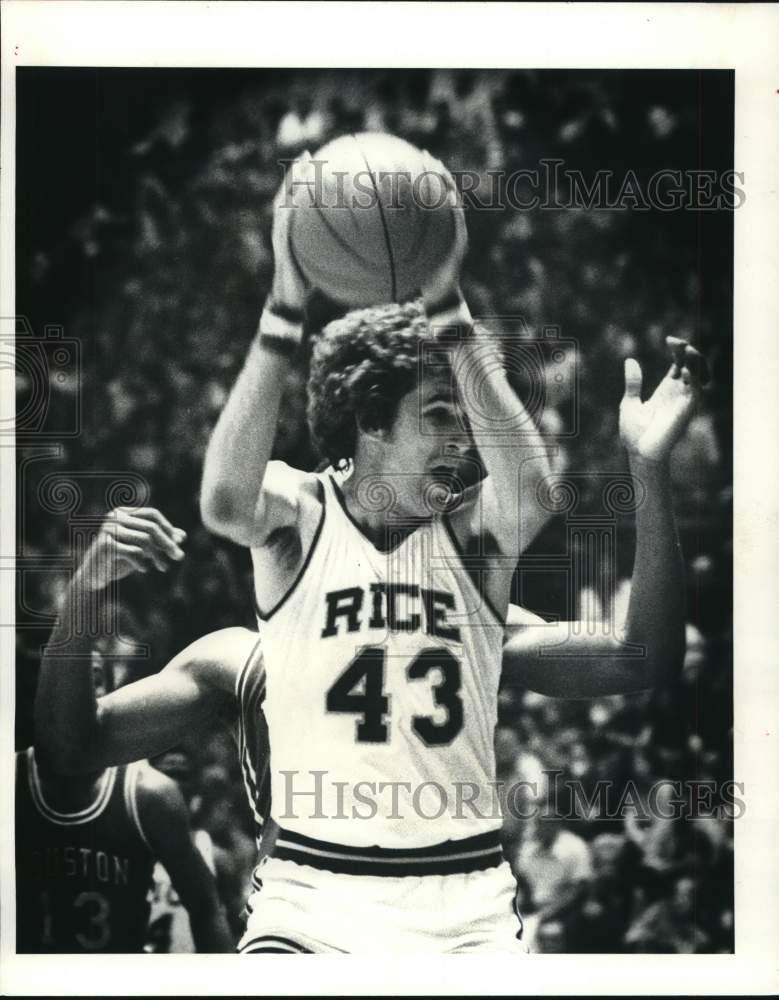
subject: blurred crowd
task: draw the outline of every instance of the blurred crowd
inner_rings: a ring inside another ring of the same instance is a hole
[[[223,626],[253,623],[249,555],[207,534],[199,522],[197,501],[204,446],[253,335],[272,272],[271,202],[282,178],[281,162],[347,131],[390,130],[427,149],[455,171],[478,171],[481,177],[537,167],[541,159],[561,159],[570,170],[653,171],[732,167],[727,128],[719,127],[725,83],[693,73],[401,71],[278,71],[255,85],[250,75],[215,98],[199,90],[161,89],[137,135],[112,132],[127,183],[110,198],[95,200],[58,228],[42,225],[25,235],[24,254],[17,254],[19,311],[47,322],[58,316],[81,353],[71,370],[48,369],[43,383],[19,369],[19,406],[40,400],[46,435],[19,448],[20,519],[17,743],[26,745],[39,652],[70,568],[75,536],[106,512],[106,479],[132,476],[119,502],[147,499],[188,532],[188,558],[163,578],[123,583],[118,635],[101,642],[98,653],[116,685],[154,671],[195,637]],[[466,205],[470,242],[463,283],[472,311],[510,332],[519,321],[531,338],[552,327],[571,344],[562,381],[549,375],[537,417],[555,449],[556,471],[579,477],[578,514],[602,514],[602,491],[593,473],[626,471],[616,438],[623,358],[636,355],[650,385],[663,374],[663,337],[684,336],[706,351],[714,367],[714,389],[673,459],[675,502],[688,571],[687,651],[683,673],[669,688],[584,703],[555,701],[505,686],[496,748],[501,776],[534,781],[550,769],[582,782],[634,783],[642,796],[659,780],[722,782],[732,777],[731,560],[731,220],[726,213],[477,207],[478,188]],[[536,948],[543,951],[727,951],[733,949],[733,825],[725,818],[689,820],[597,815],[597,809],[582,817],[506,822],[506,850],[521,885],[521,906]],[[515,600],[546,617],[609,616],[624,606],[632,558],[632,518],[619,512],[613,516],[616,561],[599,592],[573,590],[559,557],[576,547],[567,514],[554,515],[517,570]],[[254,846],[234,748],[225,732],[180,749],[194,821],[225,856],[234,913],[251,869]],[[304,365],[288,379],[275,454],[301,468],[316,466],[304,418],[305,372]],[[321,296],[311,305],[310,328],[333,315],[334,306]],[[72,485],[65,501],[52,485],[52,475]],[[76,408],[79,434],[67,436]]]

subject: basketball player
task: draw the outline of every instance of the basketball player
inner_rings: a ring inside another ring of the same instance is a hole
[[[142,952],[149,913],[147,897],[152,887],[155,863],[161,864],[189,919],[193,942],[198,951],[219,952],[232,949],[232,939],[217,895],[215,880],[190,836],[189,810],[175,781],[144,762],[107,766],[93,757],[78,774],[69,773],[67,757],[59,757],[48,738],[41,738],[58,709],[44,691],[36,696],[35,726],[37,755],[32,747],[17,757],[16,808],[17,950],[33,952]],[[93,701],[103,686],[103,671],[96,672],[92,644],[97,607],[90,583],[107,583],[126,572],[115,559],[109,565],[99,544],[90,550],[95,559],[86,559],[70,584],[82,593],[77,620],[88,628],[72,628],[74,609],[68,602],[46,648],[54,671],[65,670],[69,657],[80,657],[84,671],[76,681],[89,689]],[[146,547],[156,566],[164,567],[166,557]]]
[[[188,914],[164,866],[158,861],[154,866],[152,877],[152,888],[149,896],[150,910],[144,951],[151,953],[192,953],[197,950],[193,938]],[[194,772],[193,763],[185,750],[175,748],[150,761],[154,768],[173,780],[181,792],[190,818],[190,829],[193,842],[220,889],[220,883],[217,873],[214,845],[208,832],[203,828],[192,823],[192,801],[195,790],[193,786]]]
[[[458,206],[458,245],[423,290],[424,302],[363,309],[328,325],[313,347],[307,411],[313,438],[333,468],[348,475],[307,474],[271,460],[282,385],[300,340],[305,286],[288,246],[289,209],[280,196],[274,214],[275,275],[255,341],[210,440],[205,460],[200,509],[208,528],[251,549],[267,686],[264,708],[270,734],[272,809],[280,827],[273,856],[261,865],[261,886],[240,950],[247,952],[411,952],[519,951],[521,924],[513,911],[514,881],[499,849],[500,815],[464,809],[456,788],[485,789],[494,779],[493,733],[511,577],[519,554],[541,525],[529,498],[548,469],[543,449],[489,339],[476,335],[457,283],[467,237]],[[629,360],[620,423],[621,438],[648,496],[638,515],[634,586],[625,638],[646,648],[646,662],[630,680],[643,687],[666,656],[677,663],[683,646],[682,567],[671,512],[667,457],[692,415],[698,387],[697,353],[679,341],[671,370],[647,404],[641,402],[641,369]],[[521,663],[560,642],[529,627],[512,649]],[[391,789],[392,797],[366,811],[364,789]],[[426,344],[439,348],[435,371],[419,366]],[[606,640],[582,650],[589,658],[614,655]],[[290,174],[302,187],[309,165],[302,163]],[[477,448],[487,477],[473,476]],[[516,495],[520,465],[526,497]]]
[[[37,755],[63,782],[89,772],[159,755],[188,739],[209,735],[215,723],[229,726],[237,742],[240,764],[260,856],[273,844],[273,831],[267,823],[269,798],[267,732],[261,706],[264,695],[264,677],[257,633],[241,628],[224,629],[201,638],[177,655],[161,672],[102,695],[94,686],[90,639],[105,621],[97,594],[131,573],[167,569],[172,561],[182,558],[183,535],[155,508],[118,508],[109,514],[66,588],[58,619],[42,658],[35,705],[35,743]],[[230,864],[221,863],[217,853],[217,870],[224,875]],[[88,628],[72,628],[77,621]]]
[[[170,543],[181,543],[181,536],[157,510],[120,508],[110,514],[67,588],[59,621],[43,658],[37,694],[36,739],[39,755],[56,760],[59,772],[73,775],[154,755],[199,732],[207,733],[216,719],[234,720],[246,793],[254,818],[260,858],[271,851],[275,836],[274,824],[269,819],[268,744],[262,708],[265,680],[257,633],[241,628],[226,628],[195,641],[158,673],[97,698],[89,652],[69,640],[68,622],[84,620],[95,608],[94,592],[131,573],[165,568],[171,558],[180,557]],[[554,697],[581,697],[628,692],[638,686],[629,669],[643,668],[641,682],[650,687],[664,675],[664,664],[656,659],[626,665],[617,655],[597,655],[592,638],[589,658],[580,663],[575,657],[544,660],[543,670],[537,664],[532,626],[538,621],[545,630],[561,630],[561,626],[547,624],[512,605],[503,662],[514,682]],[[267,942],[264,950],[291,951],[288,942]]]
[[[217,899],[214,880],[191,840],[185,803],[173,781],[144,763],[124,764],[73,778],[39,767],[32,747],[17,755],[16,812],[17,951],[21,953],[142,952],[149,913],[148,897],[155,860],[163,864],[187,912],[197,949],[211,952],[231,950],[232,943],[223,913]]]

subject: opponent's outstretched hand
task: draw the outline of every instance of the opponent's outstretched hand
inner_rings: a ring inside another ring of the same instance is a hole
[[[708,382],[708,368],[705,358],[685,341],[674,337],[666,337],[666,343],[673,357],[671,367],[650,398],[645,401],[641,400],[642,372],[636,359],[628,358],[625,362],[625,392],[620,407],[619,427],[621,440],[631,456],[650,462],[660,462],[667,458],[689,423],[697,407],[702,390]]]
[[[96,538],[88,550],[78,572],[90,590],[98,590],[135,572],[146,573],[151,566],[165,572],[173,561],[180,561],[185,556],[181,545],[187,535],[183,530],[175,527],[155,508],[147,507],[141,508],[119,507],[111,511],[104,520]]]

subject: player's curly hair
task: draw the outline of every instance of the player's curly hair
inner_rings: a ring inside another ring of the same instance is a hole
[[[377,429],[392,426],[400,399],[417,384],[420,342],[433,337],[420,300],[399,304],[391,304],[350,311],[347,315],[328,324],[314,339],[308,384],[307,422],[317,451],[335,468],[345,468],[354,456],[358,428]]]

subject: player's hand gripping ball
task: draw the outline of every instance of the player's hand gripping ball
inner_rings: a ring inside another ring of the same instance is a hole
[[[419,292],[429,276],[453,253],[463,211],[453,178],[441,162],[402,139],[384,133],[363,133],[336,138],[318,151],[309,167],[305,184],[296,184],[290,198],[294,206],[289,218],[289,245],[295,262],[306,280],[339,303],[352,307],[409,300]]]

